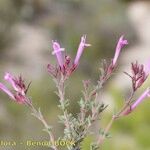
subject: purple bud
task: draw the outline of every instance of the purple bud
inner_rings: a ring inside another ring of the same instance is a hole
[[[138,64],[137,60],[136,63],[131,63],[132,67],[131,65],[132,75],[130,75],[130,76],[132,80],[132,84],[134,92],[135,91],[141,86],[142,86],[143,82],[144,83],[148,76],[147,72],[145,72],[145,66],[142,64]]]
[[[50,64],[48,64],[47,66],[48,74],[49,72],[51,76],[52,75],[54,77],[58,76],[57,75],[57,68],[56,68]]]

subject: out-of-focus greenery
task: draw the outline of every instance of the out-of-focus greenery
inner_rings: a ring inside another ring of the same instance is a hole
[[[81,96],[82,80],[92,78],[94,83],[98,77],[98,71],[99,63],[101,58],[111,58],[114,52],[116,42],[120,35],[124,34],[128,40],[134,42],[137,33],[134,33],[134,29],[130,23],[126,14],[126,9],[129,4],[124,1],[118,0],[102,0],[98,1],[84,0],[11,0],[0,0],[0,58],[2,58],[0,61],[3,65],[7,61],[4,54],[9,52],[10,47],[14,45],[17,39],[16,34],[13,29],[15,25],[26,24],[33,28],[37,26],[47,31],[50,38],[59,40],[70,55],[74,56],[75,54],[82,34],[87,34],[88,43],[92,44],[92,47],[86,49],[84,54],[80,62],[80,66],[75,72],[68,83],[67,92],[66,90],[67,95],[71,101],[70,109],[76,116],[78,111],[77,102]],[[112,150],[149,150],[150,145],[148,140],[149,138],[149,110],[148,102],[144,103],[137,111],[125,118],[116,122],[113,126],[111,131],[113,136],[104,143],[103,150],[111,149]],[[5,94],[0,93],[0,107],[1,111],[0,120],[0,140],[8,139],[18,141],[22,140],[25,141],[29,139],[40,140],[48,138],[46,134],[40,130],[44,127],[32,116],[30,116],[30,111],[24,106],[16,104],[9,100]],[[38,81],[33,79],[31,87],[28,94],[33,99],[33,103],[38,107],[40,107],[47,121],[54,126],[54,132],[57,137],[61,135],[63,127],[58,125],[58,121],[57,114],[61,113],[57,106],[58,103],[56,95],[54,93],[55,87],[49,76],[45,73]],[[118,103],[122,97],[120,97],[120,90],[108,89],[108,90]],[[110,120],[110,112],[107,110],[105,115],[101,120],[101,125],[104,126]],[[92,137],[88,137],[83,143],[83,149],[88,150],[89,142],[92,141]],[[21,145],[14,149],[16,150],[25,149]],[[40,147],[38,148],[31,147],[30,149],[41,149]],[[2,74],[4,70],[0,69],[0,73]],[[6,149],[4,147],[0,147],[0,150]],[[27,49],[26,53],[30,53]],[[23,60],[27,62],[31,60]],[[27,81],[31,81],[29,77]],[[32,44],[32,42],[25,44]],[[42,150],[47,149],[43,147]]]
[[[112,144],[110,146],[114,149],[124,149],[124,150],[128,149],[147,150],[149,149],[149,134],[145,134],[148,133],[149,127],[149,115],[150,111],[148,108],[148,104],[149,102],[145,100],[145,102],[140,105],[135,111],[128,116],[124,117],[121,119],[115,122],[112,128],[112,134],[113,138],[107,141]],[[118,102],[118,108],[124,102],[120,101],[124,98],[123,94],[120,94],[118,89],[114,90],[112,90],[114,96],[116,107]],[[140,94],[148,85],[146,86],[136,94],[134,99],[136,99]],[[106,142],[104,146],[107,150],[109,144]],[[118,145],[117,143],[117,139],[118,140],[120,141]]]

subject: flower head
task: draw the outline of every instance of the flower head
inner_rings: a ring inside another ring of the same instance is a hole
[[[63,56],[63,53],[62,53],[65,49],[60,47],[60,44],[58,42],[54,41],[52,41],[53,43],[53,50],[52,54],[55,55],[56,55],[57,61],[59,65],[59,67],[51,65],[52,64],[48,64],[47,68],[49,73],[55,78],[60,77],[62,73],[65,77],[66,77],[70,76],[72,73],[77,67],[79,63],[80,58],[83,52],[84,48],[90,46],[90,44],[87,44],[86,41],[86,37],[85,35],[81,37],[81,39],[78,49],[76,56],[74,61],[72,61],[71,57],[68,55]]]
[[[23,80],[21,76],[19,78],[15,78],[14,76],[9,73],[6,73],[4,77],[5,80],[9,82],[12,86],[15,92],[11,92],[4,84],[0,83],[0,89],[7,94],[10,98],[18,103],[22,104],[25,103],[29,104],[30,102],[26,97],[26,93],[28,89],[28,86],[26,89],[26,87]]]
[[[83,35],[81,38],[81,39],[77,52],[74,62],[75,65],[78,65],[79,63],[80,58],[82,54],[85,47],[88,47],[92,45],[86,43],[86,35]]]
[[[13,76],[9,73],[6,73],[4,77],[4,79],[10,83],[16,92],[19,92],[23,95],[25,95],[25,89],[26,91],[25,87],[24,80],[23,82],[21,75],[18,79]]]
[[[128,42],[128,41],[124,39],[124,36],[121,36],[117,44],[115,54],[112,62],[113,66],[115,66],[120,53],[122,48],[129,43]]]
[[[145,65],[141,64],[138,64],[137,60],[135,63],[131,63],[131,68],[132,74],[130,75],[129,73],[125,72],[124,73],[130,77],[132,81],[132,85],[133,91],[135,91],[143,85],[143,84],[146,80],[148,76],[147,71],[145,69]]]

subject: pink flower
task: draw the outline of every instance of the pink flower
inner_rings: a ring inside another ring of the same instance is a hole
[[[53,50],[55,50],[51,53],[54,55],[56,55],[57,60],[60,67],[63,67],[64,61],[63,54],[62,56],[62,51],[66,50],[65,49],[60,47],[60,44],[59,43],[55,41],[56,42],[52,41],[53,43]]]
[[[104,82],[109,78],[116,67],[116,64],[122,48],[126,45],[128,44],[127,40],[122,39],[125,37],[123,36],[121,36],[118,42],[116,47],[115,54],[110,64],[108,66],[107,62],[103,61],[104,73],[104,74],[102,78],[103,82]]]
[[[149,97],[150,91],[150,89],[148,87],[147,90],[145,90],[143,94],[132,104],[131,109],[132,110],[134,110],[145,98]]]
[[[78,49],[74,62],[72,60],[69,55],[65,55],[64,57],[62,51],[66,50],[65,49],[60,47],[59,43],[55,42],[57,41],[52,41],[53,43],[53,50],[52,54],[55,55],[56,55],[57,61],[59,65],[59,68],[58,66],[54,66],[50,64],[48,64],[47,68],[49,73],[55,78],[56,78],[62,74],[66,77],[69,77],[77,67],[79,63],[79,61],[85,47],[91,46],[91,45],[86,43],[86,35],[83,35],[81,38],[81,39]]]
[[[129,41],[122,39],[125,37],[122,35],[119,40],[117,45],[116,48],[115,54],[112,62],[113,66],[115,66],[117,61],[122,48],[129,43],[127,42]]]
[[[4,84],[0,83],[0,89],[7,94],[10,98],[18,103],[23,104],[23,103],[30,104],[31,102],[27,99],[26,94],[26,93],[28,89],[28,87],[26,88],[21,76],[18,78],[16,78],[9,73],[6,73],[4,77],[5,80],[9,82],[12,86],[15,92],[13,94]]]
[[[17,79],[10,74],[11,73],[6,73],[4,77],[4,79],[10,83],[16,92],[19,92],[23,95],[25,95],[25,87],[24,82],[21,77],[20,75],[19,79]]]
[[[150,97],[150,88],[147,88],[137,100],[131,105],[129,109],[128,109],[122,114],[127,115],[133,111],[140,103],[148,97]]]
[[[0,84],[0,89],[4,91],[12,100],[15,100],[15,98],[13,94],[12,95],[11,91],[9,91],[7,87],[1,83]]]
[[[91,45],[86,43],[86,35],[83,35],[81,38],[81,42],[80,42],[76,56],[74,62],[75,65],[78,65],[79,63],[80,58],[82,54],[85,47],[91,46]]]

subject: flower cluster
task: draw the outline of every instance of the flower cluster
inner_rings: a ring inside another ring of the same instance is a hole
[[[145,71],[144,69],[144,65],[138,65],[137,61],[136,63],[132,63],[132,72],[133,76],[132,74],[132,80],[133,90],[135,91],[143,84],[146,79],[147,79],[148,75]]]
[[[141,87],[148,77],[149,75],[150,68],[149,68],[150,66],[148,64],[144,65],[142,64],[138,64],[137,60],[136,63],[131,63],[131,68],[132,74],[130,74],[126,72],[123,72],[131,78],[132,84],[132,96],[137,90],[137,89]],[[150,89],[148,87],[143,93],[137,100],[134,101],[133,102],[131,98],[128,102],[129,106],[130,107],[126,107],[128,108],[124,110],[122,114],[124,115],[128,115],[130,113],[144,100],[148,97],[149,97],[150,93]]]
[[[71,75],[72,73],[77,67],[79,63],[80,58],[85,48],[91,46],[91,45],[86,43],[86,35],[83,35],[81,38],[81,39],[77,52],[76,56],[74,60],[75,61],[72,61],[69,55],[64,55],[64,52],[65,48],[61,48],[60,44],[58,42],[54,41],[52,41],[53,49],[53,50],[52,54],[56,56],[56,59],[58,64],[55,68],[53,65],[49,64],[48,63],[47,69],[48,67],[48,71],[53,77],[57,78],[60,74],[62,74],[67,77]]]
[[[147,78],[149,74],[150,73],[146,72],[144,67],[146,67],[142,64],[138,64],[137,60],[136,63],[131,63],[131,67],[132,75],[131,75],[126,72],[124,73],[126,74],[130,77],[132,81],[132,85],[133,91],[135,91],[140,87],[141,87],[143,83],[144,83]]]
[[[53,49],[52,55],[56,56],[57,63],[55,66],[50,64],[47,65],[47,69],[50,74],[53,78],[55,82],[57,89],[56,93],[59,99],[59,107],[62,111],[62,114],[58,116],[59,120],[64,126],[64,134],[63,138],[66,140],[74,140],[74,145],[70,147],[69,145],[67,148],[69,150],[81,150],[81,143],[84,139],[89,134],[89,129],[92,125],[94,121],[98,120],[101,113],[108,107],[103,102],[99,100],[100,96],[100,92],[103,87],[104,83],[108,80],[117,66],[118,59],[121,51],[124,46],[128,44],[128,41],[122,36],[120,37],[116,47],[114,56],[109,64],[103,60],[103,68],[101,68],[101,73],[98,81],[96,85],[91,84],[90,80],[83,81],[84,90],[82,91],[83,95],[78,102],[80,111],[76,117],[68,111],[68,106],[70,103],[65,94],[66,85],[66,81],[77,67],[78,67],[81,56],[85,48],[92,45],[86,43],[86,35],[82,35],[80,43],[75,57],[73,61],[70,56],[64,53],[65,49],[61,48],[60,44],[56,41],[52,41],[52,45]],[[146,99],[150,97],[150,88],[148,88],[135,100],[133,100],[134,94],[137,90],[141,87],[148,77],[150,72],[150,61],[145,65],[140,64],[136,61],[135,63],[131,63],[131,73],[124,72],[131,78],[132,84],[131,96],[127,99],[119,111],[115,114],[113,114],[111,119],[106,128],[100,130],[100,134],[96,142],[92,143],[90,150],[98,150],[100,145],[104,142],[102,141],[109,136],[108,132],[112,124],[115,120],[127,115],[134,111],[137,106]],[[31,110],[33,115],[42,122],[45,128],[44,130],[49,134],[49,139],[51,143],[54,143],[55,139],[52,131],[52,127],[48,125],[43,116],[40,110],[35,109],[31,101],[27,96],[27,92],[30,84],[26,86],[21,76],[17,78],[9,73],[4,74],[4,79],[10,83],[14,91],[8,89],[3,83],[0,83],[0,90],[4,92],[14,101],[20,104],[24,104],[28,106]],[[50,146],[54,150],[58,150],[57,145],[53,144]]]
[[[16,78],[12,75],[10,73],[6,73],[4,77],[5,80],[9,82],[12,86],[14,90],[14,92],[11,92],[4,84],[0,83],[0,89],[6,93],[10,98],[20,104],[30,104],[31,102],[26,98],[26,94],[29,86],[30,84],[26,87],[24,83],[24,81],[20,75],[18,78]]]

